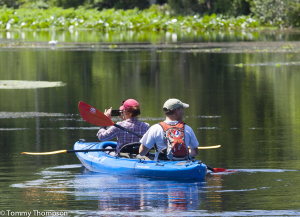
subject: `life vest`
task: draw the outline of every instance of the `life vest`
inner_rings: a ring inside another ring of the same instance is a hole
[[[168,124],[164,122],[160,122],[159,124],[160,124],[164,131],[164,135],[167,141],[167,152],[166,154],[169,160],[184,160],[189,158],[188,148],[187,147],[185,143],[185,130],[184,132],[185,123],[183,122],[179,122],[175,125],[168,125]]]

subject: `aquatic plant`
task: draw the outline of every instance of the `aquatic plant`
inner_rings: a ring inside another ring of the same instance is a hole
[[[113,30],[157,31],[164,30],[172,31],[175,30],[185,30],[222,29],[234,29],[257,28],[261,25],[256,18],[249,16],[241,16],[234,18],[215,14],[202,16],[198,15],[190,16],[172,16],[166,11],[160,11],[154,5],[150,8],[142,11],[137,9],[127,10],[121,10],[109,9],[98,11],[95,9],[87,10],[82,8],[76,9],[70,8],[72,9],[53,8],[45,10],[41,9],[14,9],[4,8],[0,9],[0,29],[4,30],[25,29],[79,29],[84,28],[104,30],[104,31]]]
[[[32,89],[41,88],[58,87],[65,86],[66,84],[59,81],[32,81],[14,80],[0,80],[0,89]]]

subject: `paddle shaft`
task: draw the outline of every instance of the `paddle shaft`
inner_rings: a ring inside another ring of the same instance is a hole
[[[91,149],[75,150],[60,150],[48,152],[23,152],[20,154],[33,155],[47,155],[60,154],[67,153],[84,152],[90,152],[107,151],[115,151],[116,149],[117,148],[112,148],[110,149]]]
[[[115,151],[116,149],[117,148],[113,148],[109,149],[90,149],[76,150],[66,150],[66,153],[70,153],[81,152],[90,152],[105,151]]]
[[[209,166],[207,166],[207,169],[212,170],[210,171],[214,172],[214,168],[213,168]]]

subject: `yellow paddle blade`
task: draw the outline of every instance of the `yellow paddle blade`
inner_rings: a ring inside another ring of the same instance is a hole
[[[216,145],[214,146],[201,146],[197,148],[199,149],[212,149],[221,147],[221,145]]]
[[[35,155],[51,155],[56,154],[67,153],[67,150],[57,150],[59,151],[45,152],[23,152],[20,154]]]

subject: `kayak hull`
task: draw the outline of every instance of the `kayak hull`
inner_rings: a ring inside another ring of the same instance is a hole
[[[111,174],[116,175],[124,175],[144,177],[163,179],[191,179],[202,180],[206,178],[207,168],[205,164],[200,161],[157,161],[141,159],[135,159],[118,157],[112,156],[107,153],[103,152],[76,152],[77,156],[85,168],[91,171]],[[101,149],[110,147],[115,149],[117,143],[112,141],[104,142],[87,142],[79,141],[74,144],[74,150],[78,150]]]

